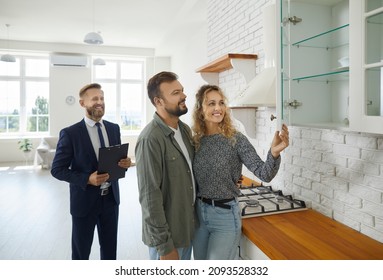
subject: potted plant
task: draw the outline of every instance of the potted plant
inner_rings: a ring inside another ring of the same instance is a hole
[[[33,144],[30,139],[26,138],[25,138],[23,139],[22,139],[18,141],[19,147],[20,150],[24,152],[31,152],[33,148]]]
[[[33,148],[33,144],[30,139],[26,138],[25,138],[18,141],[19,148],[23,153],[25,159],[25,163],[27,166],[29,159],[30,159],[32,154],[31,152]]]

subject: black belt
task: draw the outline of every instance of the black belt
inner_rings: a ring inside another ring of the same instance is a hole
[[[224,204],[234,200],[235,198],[228,199],[216,200],[208,199],[210,198],[199,197],[199,199],[203,202],[208,204],[211,205],[226,209],[231,209],[231,206],[226,204]]]

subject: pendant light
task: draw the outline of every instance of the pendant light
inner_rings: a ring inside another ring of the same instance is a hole
[[[1,56],[0,61],[7,62],[16,62],[16,58],[12,55],[9,54],[5,54]],[[8,24],[6,24],[7,30],[7,48],[9,52],[9,29],[10,25]]]
[[[84,42],[88,44],[92,44],[96,45],[103,44],[103,39],[99,33],[93,32],[87,33],[84,39]]]
[[[106,63],[104,59],[100,58],[95,58],[93,61],[93,65],[99,66],[106,65]]]
[[[88,33],[84,38],[84,42],[88,44],[98,45],[103,44],[103,39],[100,34],[93,31],[93,32]],[[95,30],[95,5],[94,0],[93,1],[93,30]]]

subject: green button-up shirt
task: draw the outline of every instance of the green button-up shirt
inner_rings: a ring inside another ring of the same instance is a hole
[[[174,137],[174,133],[162,120],[155,112],[153,119],[144,129],[138,138],[135,150],[139,195],[142,211],[142,237],[145,244],[151,247],[156,247],[160,255],[165,255],[171,252],[175,248],[190,247],[197,221],[195,214],[195,206],[192,173],[188,164],[187,160],[183,154],[181,149]],[[181,130],[183,140],[188,151],[191,161],[194,157],[194,149],[191,138],[191,131],[189,127],[180,120],[177,128]]]

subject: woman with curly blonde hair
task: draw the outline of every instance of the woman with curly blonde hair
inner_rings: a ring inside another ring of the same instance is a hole
[[[193,127],[193,133],[194,131],[193,139],[197,149],[199,148],[200,144],[200,138],[207,134],[207,125],[204,119],[204,115],[201,104],[203,104],[205,100],[206,96],[209,92],[214,91],[218,92],[222,98],[222,103],[226,104],[227,100],[223,93],[219,87],[214,85],[203,85],[199,90],[196,96],[197,101],[195,105],[195,109],[193,115],[194,126]],[[218,124],[218,128],[221,133],[227,138],[232,139],[236,131],[233,125],[230,115],[230,111],[227,111],[225,115],[223,116],[223,120]]]
[[[243,164],[262,181],[270,182],[274,178],[278,171],[281,159],[280,154],[289,144],[287,127],[283,124],[281,133],[276,132],[265,162],[261,159],[245,135],[235,129],[232,122],[224,94],[218,86],[212,85],[204,85],[198,90],[193,115],[193,138],[195,142],[196,150],[193,165],[195,179],[198,187],[197,196],[197,213],[200,225],[196,232],[193,243],[194,259],[236,259],[241,233],[241,220],[240,211],[237,199],[239,192],[237,184],[242,172]]]

